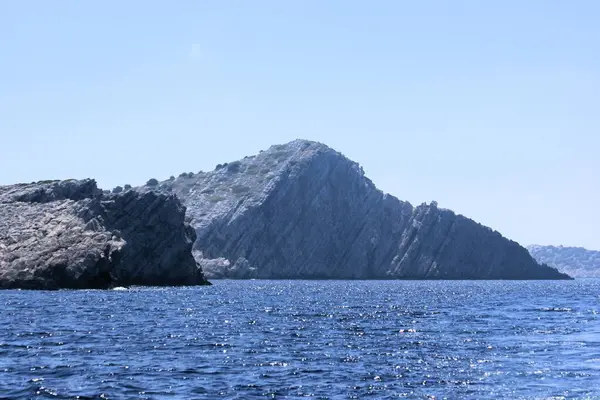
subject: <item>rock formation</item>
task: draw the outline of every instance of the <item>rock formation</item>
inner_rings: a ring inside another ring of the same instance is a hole
[[[112,195],[104,195],[93,180],[67,180],[5,186],[0,186],[0,288],[54,289],[65,288],[107,288],[113,286],[146,285],[190,285],[207,283],[191,252],[196,235],[194,229],[184,223],[185,209],[174,195],[149,192],[143,194],[133,191]]]
[[[560,271],[568,274],[574,277],[600,277],[600,251],[589,250],[581,247],[551,246],[532,245],[527,247],[532,256],[540,263],[545,263],[556,268]]]
[[[298,139],[288,144],[273,146],[260,154],[237,161],[220,165],[212,172],[187,173],[137,189],[141,191],[158,190],[175,193],[187,206],[187,215],[197,232],[194,254],[209,278],[286,278],[393,279],[566,279],[570,278],[552,268],[539,264],[517,243],[506,239],[496,232],[452,211],[439,208],[435,202],[415,207],[381,191],[365,176],[359,165],[323,144]]]

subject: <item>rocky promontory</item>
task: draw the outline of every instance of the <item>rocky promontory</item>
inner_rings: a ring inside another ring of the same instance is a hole
[[[154,192],[141,193],[133,191],[112,195],[103,194],[92,180],[67,180],[0,186],[0,288],[52,289],[67,288],[108,288],[114,286],[145,285],[188,285],[207,284],[201,269],[192,256],[192,246],[196,237],[194,229],[184,222],[186,209],[174,195]]]
[[[365,279],[570,279],[567,275],[545,265],[539,265],[521,245],[505,238],[499,233],[472,220],[440,207],[434,202],[415,207],[379,190],[364,174],[361,166],[323,144],[304,140],[297,140],[287,144],[274,146],[254,156],[216,166],[214,171],[182,174],[162,182],[152,179],[143,187],[136,189],[143,193],[157,190],[176,194],[187,207],[187,215],[197,234],[193,252],[208,278]]]

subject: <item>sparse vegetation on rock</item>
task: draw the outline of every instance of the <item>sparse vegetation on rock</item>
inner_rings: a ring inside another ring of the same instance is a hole
[[[225,198],[227,197],[217,195],[213,195],[208,197],[208,201],[209,201],[212,203],[216,203],[220,202],[227,199]]]
[[[228,164],[227,165],[227,171],[229,172],[236,173],[240,171],[240,168],[242,164],[241,161],[235,161]]]
[[[248,186],[242,185],[234,185],[231,189],[232,193],[237,194],[246,193],[250,191],[250,189]]]

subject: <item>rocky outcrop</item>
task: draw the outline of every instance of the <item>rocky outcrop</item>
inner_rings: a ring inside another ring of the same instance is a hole
[[[523,247],[492,230],[449,210],[439,208],[435,202],[416,207],[378,190],[364,174],[361,167],[323,144],[301,140],[275,146],[257,155],[221,165],[211,172],[187,173],[137,190],[143,191],[159,189],[176,194],[186,204],[188,217],[199,235],[194,247],[196,257],[209,278],[277,278],[420,279],[568,279],[566,275],[536,262]]]
[[[600,251],[589,250],[582,247],[552,246],[531,245],[527,247],[532,256],[540,263],[545,263],[556,268],[560,271],[568,274],[574,277],[600,277]]]
[[[54,289],[65,288],[107,288],[113,286],[146,285],[191,285],[207,283],[191,252],[196,235],[194,229],[184,223],[185,209],[175,196],[150,191],[143,194],[131,191],[116,195],[104,195],[93,180],[67,180],[5,186],[0,186],[0,288]]]

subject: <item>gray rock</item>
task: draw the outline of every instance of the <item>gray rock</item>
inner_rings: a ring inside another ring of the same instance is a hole
[[[273,146],[260,154],[217,166],[214,171],[164,182],[187,206],[187,215],[198,236],[195,246],[196,256],[209,278],[303,278],[368,279],[569,279],[567,275],[537,263],[518,243],[506,239],[496,232],[452,211],[439,208],[435,202],[415,207],[381,191],[364,175],[362,168],[339,153],[320,143],[298,140],[284,145]]]
[[[113,286],[146,285],[190,285],[207,283],[191,252],[196,235],[193,228],[184,223],[185,209],[176,197],[149,191],[143,194],[133,191],[108,196],[97,188],[94,180],[68,180],[6,186],[0,186],[0,288],[54,289],[65,288],[107,288]]]
[[[545,263],[556,268],[560,271],[568,274],[574,277],[600,277],[600,251],[589,250],[582,247],[552,246],[531,245],[527,247],[532,256],[540,263]]]

